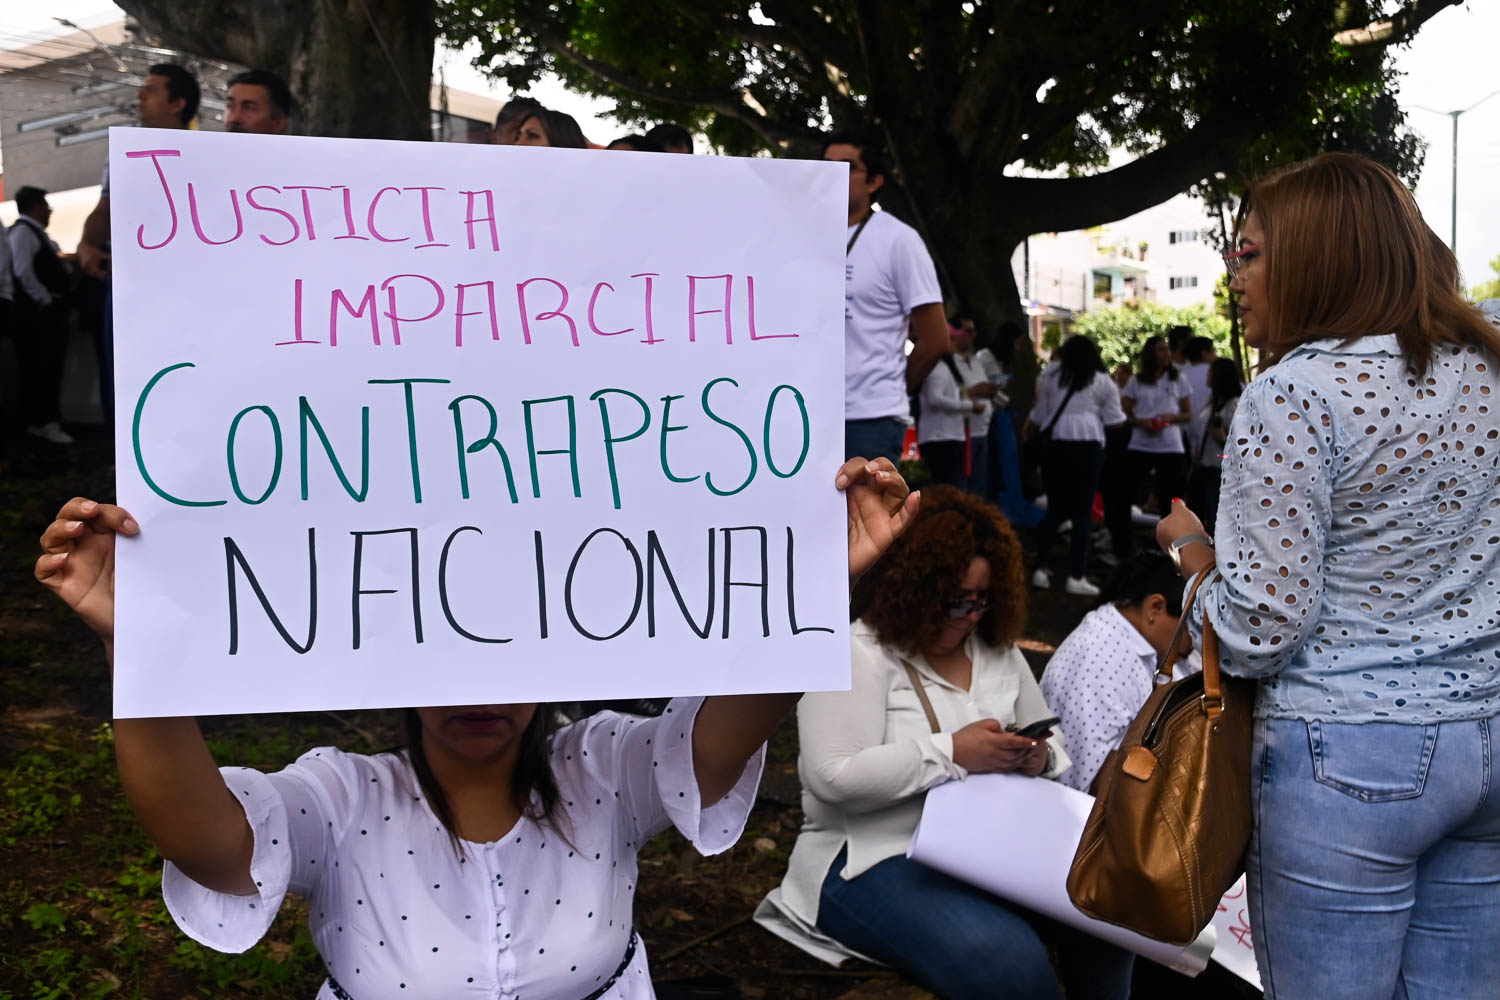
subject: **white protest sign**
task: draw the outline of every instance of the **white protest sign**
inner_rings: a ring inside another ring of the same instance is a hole
[[[1254,953],[1252,932],[1249,921],[1246,877],[1242,876],[1221,899],[1212,922],[1217,934],[1217,940],[1212,957],[1213,961],[1221,965],[1258,989],[1261,985]]]
[[[117,545],[115,714],[123,717],[847,688],[847,540],[843,500],[831,483],[843,455],[843,267],[848,168],[821,162],[111,129],[118,495],[143,532]]]

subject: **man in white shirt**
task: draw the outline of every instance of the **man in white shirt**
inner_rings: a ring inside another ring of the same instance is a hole
[[[930,254],[914,229],[885,212],[874,211],[874,203],[887,175],[883,150],[874,137],[840,132],[825,140],[823,159],[847,163],[850,170],[846,267],[846,348],[845,457],[887,458],[898,462],[909,413],[908,395],[918,390],[940,357],[947,351],[949,337],[940,288]],[[908,338],[914,345],[909,356],[905,353]]]
[[[16,310],[15,337],[23,394],[22,407],[29,434],[58,445],[72,444],[74,439],[60,427],[59,401],[67,332],[66,294],[69,280],[55,243],[45,233],[52,213],[43,189],[26,185],[16,192],[15,203],[20,216],[8,233]]]

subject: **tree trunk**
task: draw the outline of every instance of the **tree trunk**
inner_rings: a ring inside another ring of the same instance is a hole
[[[320,136],[423,140],[431,138],[429,88],[436,33],[435,0],[261,0],[253,4],[227,4],[212,0],[121,0],[120,6],[166,44],[203,57],[272,70],[286,79],[299,103],[291,131]]]

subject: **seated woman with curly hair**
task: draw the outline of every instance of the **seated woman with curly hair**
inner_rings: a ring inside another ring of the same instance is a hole
[[[851,630],[853,673],[851,691],[807,694],[798,709],[804,820],[785,879],[756,914],[765,927],[834,965],[853,955],[887,964],[950,1000],[985,997],[1056,998],[1062,994],[1047,949],[1056,947],[1070,1000],[1128,996],[1132,956],[905,858],[929,788],[975,773],[1006,772],[1053,778],[1071,763],[1058,736],[1023,737],[1007,730],[1052,716],[1026,661],[1014,645],[1024,623],[1026,592],[1020,544],[999,510],[954,488],[939,486],[922,490],[920,510],[906,532],[856,588],[854,605],[862,614]],[[996,863],[1027,864],[1025,858],[996,858]]]

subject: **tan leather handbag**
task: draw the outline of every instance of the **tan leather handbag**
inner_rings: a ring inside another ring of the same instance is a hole
[[[1105,761],[1096,785],[1096,800],[1077,849],[1067,880],[1068,894],[1080,912],[1155,939],[1184,946],[1193,941],[1214,916],[1219,901],[1243,871],[1243,859],[1251,832],[1250,765],[1255,682],[1220,674],[1218,642],[1205,613],[1201,673],[1173,682],[1170,677],[1198,589],[1212,568],[1195,578],[1168,654],[1159,661],[1157,686],[1127,731],[1120,747]]]

